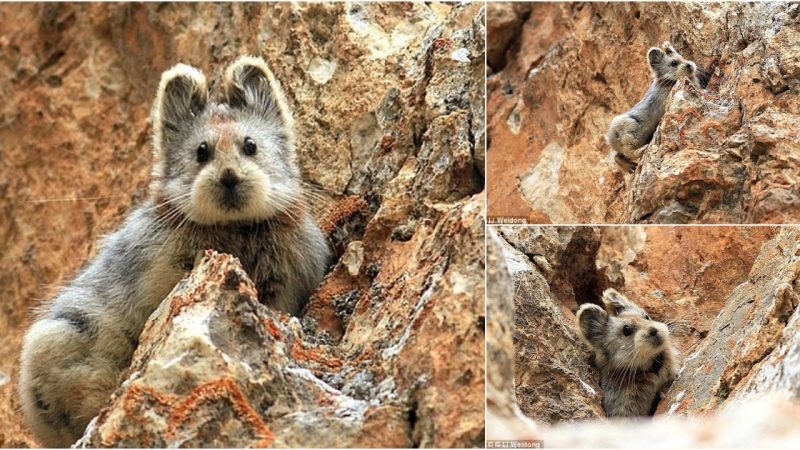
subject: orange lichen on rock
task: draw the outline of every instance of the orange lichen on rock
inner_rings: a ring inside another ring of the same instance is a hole
[[[340,358],[337,358],[327,353],[325,350],[318,347],[309,345],[308,348],[301,340],[295,340],[291,348],[291,355],[294,360],[303,363],[307,363],[311,362],[334,371],[338,371],[342,368],[343,362]]]
[[[329,236],[344,222],[356,214],[361,213],[365,213],[368,209],[368,204],[361,196],[351,195],[339,200],[325,215],[320,221],[320,225],[324,233]]]
[[[268,447],[274,440],[274,435],[249,403],[235,382],[227,377],[201,384],[186,395],[171,409],[168,424],[167,436],[174,436],[190,414],[197,412],[205,403],[221,400],[226,400],[230,401],[234,409],[239,415],[241,421],[250,425],[254,434],[260,438],[255,442],[254,447]]]

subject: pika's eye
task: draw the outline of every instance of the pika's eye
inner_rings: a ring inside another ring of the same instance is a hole
[[[198,146],[196,153],[196,158],[198,163],[204,163],[208,161],[210,157],[210,154],[208,145],[205,141]]]
[[[624,335],[626,336],[630,336],[633,332],[634,330],[632,326],[630,325],[624,325],[622,329]]]
[[[255,155],[257,150],[257,146],[255,142],[252,138],[248,137],[247,136],[244,140],[243,146],[243,150],[246,155],[251,156]]]
[[[677,60],[673,60],[670,65],[673,67],[677,67],[678,66],[678,62]]]

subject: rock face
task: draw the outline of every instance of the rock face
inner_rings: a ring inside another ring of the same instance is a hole
[[[528,303],[516,301],[514,335],[526,336],[523,342],[514,341],[516,355],[539,373],[538,378],[530,378],[518,363],[513,374],[519,407],[537,423],[528,427],[512,416],[494,413],[500,433],[492,433],[492,439],[541,439],[549,447],[656,445],[666,446],[787,445],[800,437],[793,423],[800,412],[800,360],[798,356],[800,329],[800,230],[791,227],[773,228],[688,227],[669,229],[656,227],[583,229],[583,242],[596,242],[596,279],[615,286],[650,310],[661,304],[652,316],[663,321],[671,314],[686,314],[681,320],[696,333],[680,342],[684,363],[678,377],[659,406],[656,418],[638,422],[570,421],[591,416],[582,413],[599,407],[602,394],[596,386],[596,371],[586,366],[580,357],[589,353],[575,338],[574,311],[567,307],[574,299],[555,294],[554,283],[538,267],[568,266],[558,262],[562,251],[578,234],[575,227],[539,228],[497,228],[499,236],[509,235],[509,239],[495,244],[505,254],[505,269],[512,273],[516,300],[522,295]],[[494,399],[493,411],[513,411],[516,406],[501,403],[511,397],[487,391]],[[538,408],[526,410],[528,391],[537,391]],[[501,277],[488,277],[488,293],[501,291],[493,282],[505,282]],[[657,296],[645,296],[654,285],[665,289]],[[487,310],[493,312],[498,297],[489,295]],[[524,249],[542,252],[539,262]],[[669,415],[692,415],[686,419],[659,417]],[[709,266],[704,269],[695,267],[703,258]],[[669,262],[672,271],[660,266],[657,261]],[[585,394],[590,387],[599,393],[595,397]],[[510,324],[509,314],[495,314]],[[564,405],[580,405],[581,409],[571,410]],[[501,353],[498,341],[492,351]],[[503,265],[488,258],[487,264]],[[575,269],[585,274],[585,266]],[[615,269],[609,261],[619,262]],[[702,295],[691,299],[692,292]],[[602,409],[594,416],[603,417]]]
[[[763,244],[777,232],[775,227],[619,227],[604,229],[601,245],[597,253],[597,267],[602,279],[647,310],[650,315],[659,320],[671,323],[678,350],[685,355],[691,350],[710,332],[712,323],[737,286],[746,280],[753,264]]]
[[[660,3],[552,3],[532,4],[529,15],[520,15],[517,5],[489,4],[489,30],[501,28],[507,31],[489,35],[490,69],[496,72],[488,78],[488,159],[487,164],[489,217],[519,217],[538,223],[800,223],[800,60],[800,6],[791,2],[770,3]],[[651,80],[645,52],[664,41],[671,41],[677,51],[712,73],[708,89],[700,90],[681,82],[673,88],[665,115],[634,174],[620,172],[603,137],[612,118],[637,104]]]
[[[486,426],[486,441],[507,439],[511,436],[520,439],[538,439],[535,423],[521,412],[516,401],[514,382],[514,362],[515,358],[514,339],[514,288],[505,255],[508,244],[498,236],[494,227],[489,227],[487,231],[486,248],[487,299],[486,308],[487,315],[486,336]]]
[[[711,410],[739,398],[766,391],[782,390],[800,402],[800,392],[796,383],[800,367],[794,356],[799,349],[798,323],[800,295],[800,230],[785,227],[763,246],[745,281],[736,288],[713,323],[710,332],[697,349],[687,357],[681,373],[659,408],[670,413],[696,413]]]
[[[110,406],[93,421],[79,445],[95,447],[197,447],[202,446],[227,447],[304,446],[315,435],[314,445],[332,447],[410,446],[413,441],[414,421],[411,397],[398,396],[393,378],[375,379],[373,373],[358,365],[350,366],[342,349],[309,341],[298,319],[280,314],[258,303],[256,289],[235,258],[209,251],[201,264],[177,286],[151,317],[142,333],[127,379],[114,395]]]
[[[568,263],[569,256],[563,251],[575,242],[592,240],[598,244],[597,231],[590,228],[564,229],[540,228],[535,236],[528,236],[527,245],[519,246],[535,253],[539,249],[549,247],[557,251],[551,253],[541,252],[531,259],[507,243],[501,243],[506,264],[513,280],[514,292],[514,351],[515,365],[514,380],[517,401],[521,410],[529,417],[546,422],[556,421],[563,417],[571,417],[578,419],[602,416],[597,376],[589,366],[574,324],[574,316],[568,311],[564,311],[558,297],[547,283],[555,278],[554,266],[560,268]],[[501,229],[501,235],[507,233],[512,235],[536,230]]]
[[[482,4],[280,4],[52,4],[0,5],[0,87],[5,99],[0,108],[0,240],[7,243],[0,261],[0,284],[5,288],[0,317],[0,371],[11,379],[0,386],[0,445],[35,445],[21,425],[15,391],[20,336],[29,323],[28,310],[53,295],[48,287],[65,283],[94,252],[97,237],[114,229],[131,206],[145,198],[151,159],[148,116],[160,73],[179,61],[199,67],[215,84],[227,64],[241,54],[259,54],[269,63],[290,98],[296,125],[301,167],[315,215],[328,234],[338,259],[301,319],[305,338],[339,348],[342,358],[357,358],[361,366],[345,374],[331,372],[323,382],[350,397],[366,403],[383,391],[411,397],[410,403],[400,408],[414,425],[408,435],[392,435],[396,445],[467,446],[483,443],[483,286],[484,10]],[[395,427],[382,408],[371,422]],[[254,422],[225,422],[246,432]],[[387,391],[372,387],[387,379],[395,384]],[[189,401],[176,391],[176,402]]]

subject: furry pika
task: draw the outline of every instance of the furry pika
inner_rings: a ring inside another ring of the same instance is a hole
[[[678,369],[677,352],[673,346],[668,328],[664,323],[655,321],[640,307],[615,290],[607,288],[602,297],[605,309],[593,304],[583,304],[577,312],[577,320],[581,336],[593,351],[594,365],[600,370],[601,378],[600,382],[604,395],[602,404],[607,417],[650,416],[654,414],[661,392],[675,379]]]
[[[128,367],[146,319],[193,265],[196,256],[208,248],[237,256],[258,288],[260,302],[290,314],[297,314],[324,275],[330,256],[328,241],[313,220],[305,202],[296,152],[293,119],[280,86],[262,58],[243,56],[225,70],[220,101],[211,101],[204,75],[197,69],[180,63],[162,75],[152,113],[154,164],[147,201],[131,212],[119,229],[102,240],[98,254],[41,312],[25,336],[21,355],[20,390],[22,409],[41,445],[68,447],[80,437],[91,418],[99,412],[121,380],[121,373]]]
[[[663,50],[656,47],[650,48],[647,54],[648,63],[652,73],[653,79],[642,100],[627,112],[617,116],[611,121],[606,136],[606,141],[616,153],[615,160],[625,170],[630,171],[634,169],[636,164],[641,157],[645,146],[650,142],[665,112],[667,99],[673,87],[680,78],[687,77],[698,87],[704,87],[704,77],[694,62],[685,59],[675,51],[669,42],[663,42]]]

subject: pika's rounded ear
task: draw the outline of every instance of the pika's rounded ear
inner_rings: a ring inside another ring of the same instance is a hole
[[[242,56],[230,65],[226,70],[223,82],[224,97],[226,102],[235,108],[249,109],[268,120],[273,121],[278,121],[281,126],[292,127],[292,117],[283,90],[264,60],[258,57],[248,56]]]
[[[606,311],[597,305],[591,304],[583,304],[578,311],[576,316],[581,336],[587,344],[594,348],[600,348],[602,338],[605,334],[608,318]]]
[[[662,45],[663,51],[664,51],[666,55],[672,55],[677,53],[674,49],[669,41],[665,41]]]
[[[208,103],[209,95],[205,77],[200,70],[186,64],[178,64],[162,74],[153,109],[152,118],[154,134],[155,148],[158,157],[163,148],[169,148],[181,132],[189,125],[193,118],[200,114]]]
[[[662,61],[665,55],[663,51],[656,47],[654,47],[649,49],[647,56],[648,58],[649,65],[654,68],[654,66]]]
[[[603,293],[602,300],[608,312],[613,315],[617,315],[626,310],[641,310],[638,306],[613,288],[608,288]]]

